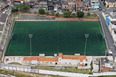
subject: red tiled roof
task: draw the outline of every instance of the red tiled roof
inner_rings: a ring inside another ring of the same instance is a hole
[[[61,53],[59,53],[59,57],[62,57],[62,59],[71,59],[76,60],[80,60],[80,62],[83,62],[84,59],[85,61],[86,57],[87,56],[77,55],[64,55]]]
[[[24,59],[22,60],[26,61],[37,60],[38,60],[38,56],[34,56],[30,57],[24,57]]]
[[[52,57],[43,57],[33,56],[31,57],[24,57],[23,61],[33,61],[31,60],[43,61],[56,62],[58,62],[58,58]]]
[[[101,67],[101,72],[109,72],[110,68],[108,67]]]
[[[24,57],[24,59],[22,60],[27,61],[33,61],[31,60],[43,61],[54,62],[58,62],[58,58],[56,57],[41,57],[37,56],[34,56],[30,57]],[[63,55],[61,52],[60,54],[59,52],[58,57],[62,57],[62,59],[69,59],[76,60],[80,60],[80,62],[83,62],[83,60],[86,60],[86,56],[76,55]]]
[[[48,57],[50,58],[46,57],[39,57],[39,60],[37,61],[45,61],[54,62],[58,62],[58,58],[52,58]]]
[[[64,54],[60,53],[59,52],[58,57],[62,57],[63,55]]]

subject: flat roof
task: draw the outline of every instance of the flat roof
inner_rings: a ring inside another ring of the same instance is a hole
[[[3,29],[4,24],[0,24],[0,31],[4,30]]]
[[[1,14],[0,17],[0,22],[6,22],[7,14]]]

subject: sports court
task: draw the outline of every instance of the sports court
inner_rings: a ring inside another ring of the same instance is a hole
[[[41,53],[45,53],[47,56],[54,55],[54,53],[58,53],[61,52],[64,54],[72,54],[79,53],[82,55],[84,54],[85,44],[86,37],[85,39],[85,34],[89,34],[89,36],[87,40],[86,55],[93,56],[101,56],[105,54],[106,48],[105,41],[102,35],[103,35],[103,33],[101,27],[100,22],[76,21],[16,21],[15,24],[8,47],[6,53],[7,56],[30,56],[30,43],[29,34],[33,34],[33,36],[31,40],[32,51],[32,55],[34,56],[38,56]]]

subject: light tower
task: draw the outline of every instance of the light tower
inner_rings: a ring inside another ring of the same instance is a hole
[[[89,34],[85,34],[85,44],[84,55],[86,55],[86,52],[87,40],[89,36]]]
[[[33,34],[29,34],[30,44],[30,56],[32,56],[32,47],[31,40],[33,36]]]

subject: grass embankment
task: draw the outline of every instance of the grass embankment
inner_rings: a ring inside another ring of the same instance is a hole
[[[86,15],[82,18],[91,19],[98,19],[98,16],[95,14],[91,14],[90,16]]]
[[[14,71],[9,70],[9,71],[4,70],[0,70],[0,74],[11,75],[18,77],[59,77],[63,77],[65,76],[60,76],[56,75],[56,76],[55,75],[51,75],[39,74],[28,73],[26,72]]]
[[[89,19],[98,19],[98,16],[95,14],[92,14],[88,15],[84,15],[84,17],[82,18]],[[72,17],[68,17],[71,18],[79,18],[76,16],[70,16]],[[59,18],[65,18],[62,16],[58,16],[60,17],[56,17]]]
[[[76,67],[66,67],[63,69],[64,68],[57,69],[53,66],[35,66],[34,68],[46,70],[58,71],[65,72],[80,73],[87,74],[92,74],[92,70],[91,72],[90,69],[79,69]]]

